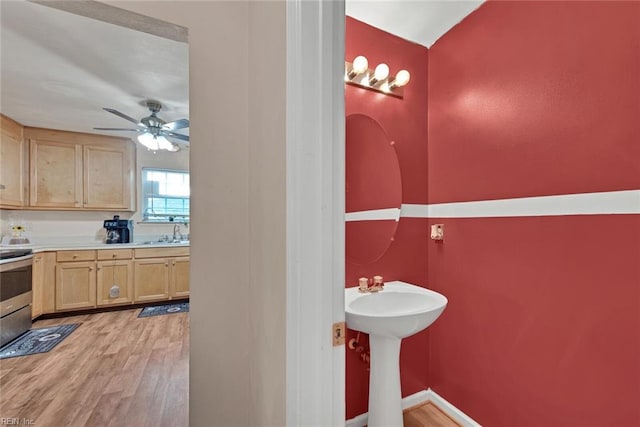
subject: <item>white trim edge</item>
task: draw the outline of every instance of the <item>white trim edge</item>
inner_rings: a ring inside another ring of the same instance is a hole
[[[423,390],[402,399],[402,406],[403,410],[430,401],[448,416],[463,427],[481,427],[481,425],[447,401],[430,388],[427,390]],[[345,427],[363,427],[367,425],[368,419],[368,413],[364,413],[346,421]]]
[[[386,209],[382,209],[363,211],[350,212],[345,214],[345,222],[355,221],[376,220],[392,220],[399,221],[401,210],[397,208],[388,208]]]
[[[640,214],[640,190],[625,190],[621,191],[573,194],[491,200],[433,204],[402,204],[401,217],[430,218],[464,218],[497,217],[546,216],[581,215],[636,214]]]
[[[459,409],[457,408],[430,388],[426,392],[428,399],[443,412],[463,427],[480,427],[482,426]]]
[[[344,235],[345,190],[344,155],[344,20],[344,0],[291,0],[286,3],[287,76],[286,99],[286,122],[287,250],[286,369],[286,426],[338,426],[345,422],[345,346],[332,347],[332,324],[344,321],[344,274],[345,270]],[[316,78],[309,80],[305,70],[316,70]]]

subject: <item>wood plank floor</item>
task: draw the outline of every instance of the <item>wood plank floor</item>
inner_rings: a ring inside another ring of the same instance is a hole
[[[88,426],[158,426],[177,427],[188,426],[189,330],[188,312],[142,318],[136,318],[141,309],[134,309],[37,321],[34,328],[73,323],[82,323],[75,331],[48,353],[0,360],[0,418],[24,418],[32,420],[37,427]]]
[[[405,411],[403,415],[404,427],[460,427],[460,425],[451,419],[438,408],[430,402],[426,402],[426,403],[416,406]]]

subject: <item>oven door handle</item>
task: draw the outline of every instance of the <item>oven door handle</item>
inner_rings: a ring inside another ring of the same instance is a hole
[[[11,271],[16,269],[25,267],[33,265],[33,255],[28,255],[28,256],[11,259],[10,262],[6,262],[0,265],[0,273],[5,272]]]

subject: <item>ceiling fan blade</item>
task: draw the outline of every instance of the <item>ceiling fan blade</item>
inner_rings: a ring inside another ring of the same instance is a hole
[[[99,130],[118,131],[127,131],[140,132],[144,132],[147,130],[143,129],[137,129],[117,128],[109,128],[95,127],[92,129]]]
[[[162,129],[171,131],[179,129],[188,128],[190,124],[188,119],[181,119],[171,122],[165,123],[162,127]]]
[[[179,134],[171,132],[164,132],[165,135],[170,137],[178,139],[184,141],[189,142],[189,136],[181,134]]]
[[[113,109],[107,108],[102,108],[106,111],[118,116],[135,124],[138,126],[142,126],[139,122],[139,121],[125,114]]]

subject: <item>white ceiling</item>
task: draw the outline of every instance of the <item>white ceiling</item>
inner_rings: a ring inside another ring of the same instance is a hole
[[[469,14],[480,6],[483,0],[400,0],[374,1],[346,0],[346,14],[356,19],[405,39],[425,46],[430,47],[444,34],[461,21]]]
[[[189,117],[188,88],[188,44],[96,20],[23,0],[0,1],[1,14],[0,51],[1,77],[0,112],[27,126],[134,137],[134,132],[96,132],[92,127],[130,127],[127,121],[101,109],[105,107],[112,108],[137,119],[147,116],[149,112],[144,104],[146,99],[155,99],[164,104],[159,116],[167,122]],[[448,1],[369,1],[347,0],[346,9],[348,15],[406,39],[428,46],[481,4],[481,0],[463,1],[452,0]],[[179,132],[188,134],[188,128]]]
[[[1,82],[0,111],[23,125],[30,126],[132,137],[134,132],[96,132],[92,127],[112,127],[129,128],[133,126],[130,122],[104,111],[103,107],[113,108],[136,119],[150,115],[144,100],[153,99],[160,101],[164,107],[158,115],[167,122],[189,117],[188,88],[188,45],[183,43],[77,15],[27,1],[1,1],[1,10]],[[178,132],[188,134],[188,128]]]

